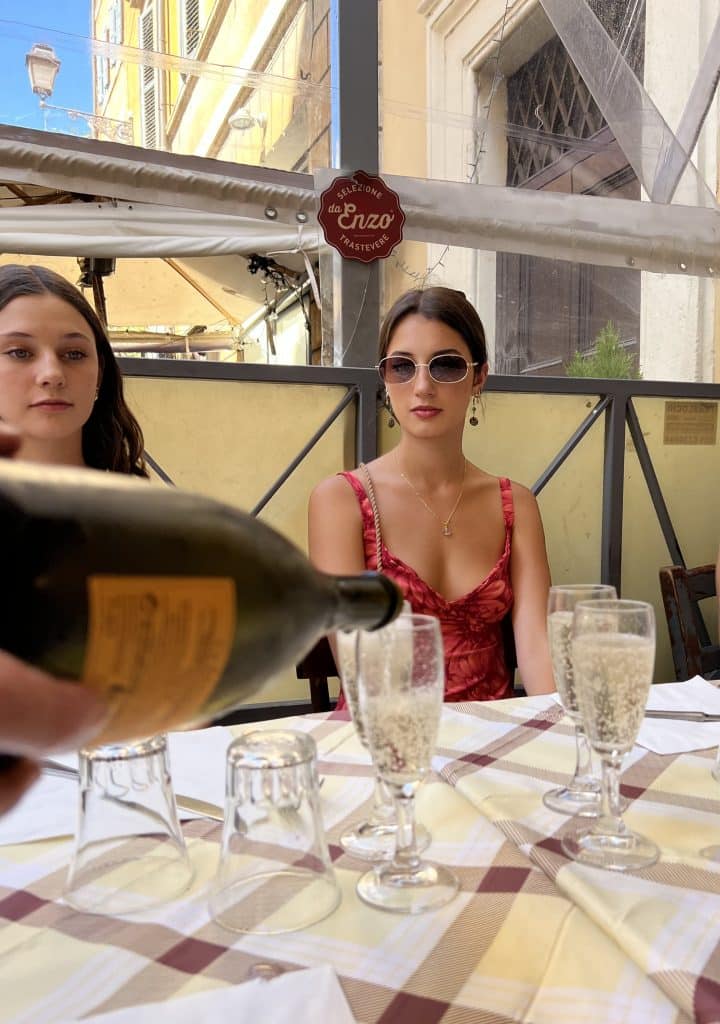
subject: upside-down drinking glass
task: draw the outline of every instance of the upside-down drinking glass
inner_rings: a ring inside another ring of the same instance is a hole
[[[137,913],[176,899],[189,887],[194,877],[194,868],[189,859],[178,818],[170,771],[166,737],[159,735],[130,745],[110,745],[79,752],[79,813],[73,853],[64,889],[64,901],[76,909],[95,914],[121,915]]]
[[[576,604],[573,623],[572,654],[577,694],[586,732],[593,748],[602,760],[602,803],[600,813],[592,826],[565,835],[561,846],[569,856],[583,863],[620,871],[650,866],[658,860],[660,850],[652,841],[630,830],[622,819],[618,775],[624,755],[632,748],[642,721],[653,673],[655,653],[655,620],[653,607],[645,602],[622,600],[598,600]]]
[[[575,687],[571,646],[573,614],[577,602],[618,597],[614,586],[598,584],[571,584],[550,587],[548,599],[547,629],[555,683],[564,710],[575,724],[576,760],[574,773],[567,785],[547,791],[543,797],[544,804],[553,811],[586,817],[596,817],[600,807],[600,781],[592,774],[591,749],[584,730]]]
[[[450,901],[458,891],[458,881],[448,868],[420,859],[415,836],[414,795],[430,767],[440,721],[444,689],[444,657],[439,622],[430,615],[402,615],[382,630],[359,633],[357,647],[359,709],[370,751],[379,774],[391,792],[395,803],[397,822],[395,853],[391,861],[374,865],[358,880],[357,893],[363,901],[380,909],[413,914],[439,907]]]
[[[374,862],[390,860],[394,852],[397,824],[394,804],[391,795],[376,769],[372,810],[369,818],[345,830],[340,838],[340,844],[347,853],[359,859]],[[358,705],[357,658],[357,630],[337,631],[335,638],[339,664],[338,668],[345,697],[360,742],[367,750],[368,744]],[[430,835],[423,825],[416,825],[416,840],[419,850],[424,850],[429,845]],[[409,604],[403,614],[408,614],[410,609]]]

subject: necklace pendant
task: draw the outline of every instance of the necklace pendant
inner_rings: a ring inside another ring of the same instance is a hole
[[[448,522],[442,523],[442,535],[445,537],[452,537],[452,530]]]

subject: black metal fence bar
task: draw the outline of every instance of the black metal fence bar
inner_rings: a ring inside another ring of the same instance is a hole
[[[627,396],[614,395],[605,413],[605,432],[602,497],[601,558],[601,583],[614,585],[619,595],[621,591],[624,472],[625,436],[625,411]]]
[[[378,447],[378,390],[379,378],[374,370],[371,377],[364,377],[358,389],[357,431],[356,440],[356,463],[368,462],[376,458]]]
[[[612,400],[606,396],[601,398],[553,459],[538,479],[532,486],[532,493],[537,496],[555,474],[582,439],[597,421],[600,416],[607,408]]]
[[[353,386],[347,392],[332,412],[321,425],[256,505],[251,510],[250,515],[257,516],[282,486],[348,405],[353,401],[358,393],[358,389]]]
[[[655,470],[649,451],[647,447],[633,402],[629,399],[626,409],[626,416],[628,427],[658,520],[661,529],[673,564],[686,567],[686,563],[681,550]]]
[[[143,454],[145,460],[159,477],[167,484],[174,486],[174,482],[166,472],[150,454],[146,449]]]

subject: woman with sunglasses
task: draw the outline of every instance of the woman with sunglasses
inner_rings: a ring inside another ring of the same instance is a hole
[[[391,452],[354,471],[326,479],[314,489],[309,506],[309,549],[312,562],[323,571],[341,574],[379,568],[397,581],[415,612],[434,615],[441,621],[446,659],[446,700],[490,700],[512,696],[512,679],[503,642],[503,620],[511,615],[520,676],[528,694],[551,692],[554,688],[545,624],[549,571],[542,525],[535,497],[524,486],[493,476],[468,462],[462,450],[463,430],[470,406],[470,423],[477,424],[476,405],[489,371],[483,326],[476,311],[461,292],[441,286],[404,293],[388,312],[381,327],[378,371],[384,384],[388,411],[401,428],[400,442]]]

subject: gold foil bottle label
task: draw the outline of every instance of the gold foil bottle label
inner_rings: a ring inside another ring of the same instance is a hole
[[[150,736],[198,718],[201,709],[214,690],[228,663],[235,635],[236,615],[235,584],[230,577],[135,576],[96,575],[88,577],[89,618],[83,682],[106,699],[113,710],[96,742],[103,743]]]

